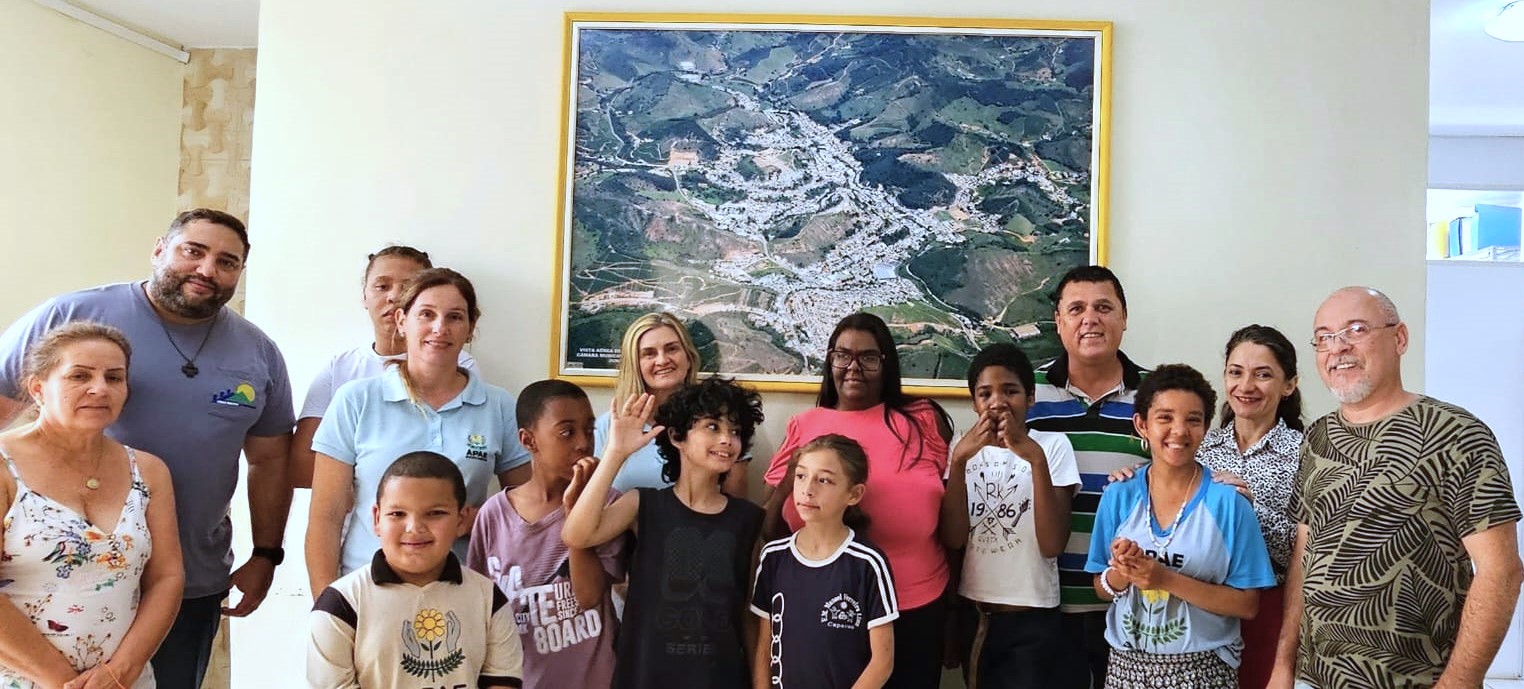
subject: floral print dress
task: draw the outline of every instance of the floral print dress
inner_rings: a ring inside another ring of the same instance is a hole
[[[127,450],[132,480],[119,520],[110,532],[90,523],[76,511],[29,489],[8,455],[0,448],[0,454],[17,485],[15,499],[4,517],[4,537],[0,549],[0,590],[39,630],[80,672],[110,659],[135,619],[140,593],[140,580],[152,551],[147,519],[149,492],[138,471],[134,450]],[[35,683],[0,665],[0,689],[32,689]],[[155,688],[151,667],[146,667],[131,689]]]

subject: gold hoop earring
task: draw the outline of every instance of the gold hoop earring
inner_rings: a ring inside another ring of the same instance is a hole
[[[1140,442],[1142,450],[1146,453],[1150,452],[1149,451],[1149,443],[1147,439],[1148,438],[1140,437]]]

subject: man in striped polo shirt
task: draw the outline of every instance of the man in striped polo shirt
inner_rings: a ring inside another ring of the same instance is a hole
[[[1109,650],[1104,637],[1106,604],[1093,592],[1093,577],[1084,570],[1096,508],[1111,471],[1132,466],[1148,456],[1133,431],[1134,396],[1145,371],[1119,351],[1128,316],[1123,286],[1113,272],[1102,266],[1080,266],[1063,275],[1054,293],[1056,324],[1065,352],[1036,373],[1035,402],[1028,411],[1028,427],[1039,430],[1065,433],[1073,446],[1082,485],[1073,502],[1069,544],[1058,560],[1064,625],[1063,654],[1057,676],[1062,678],[1060,689],[1083,689],[1103,686]]]

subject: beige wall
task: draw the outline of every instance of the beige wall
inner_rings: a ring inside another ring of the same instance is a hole
[[[256,49],[217,48],[189,50],[190,59],[185,69],[180,147],[180,167],[177,205],[180,210],[202,207],[224,210],[246,221],[248,217],[249,177],[254,108]],[[239,287],[231,306],[242,313],[249,278],[245,277]]]
[[[209,207],[224,210],[240,218],[247,218],[250,161],[254,107],[256,50],[252,49],[191,49],[183,84],[182,126],[180,151],[179,208]]]
[[[151,244],[175,213],[178,145],[183,64],[24,0],[0,0],[0,166],[0,271],[7,283],[0,295],[0,324],[7,324],[50,295],[92,285],[146,277]]]
[[[1115,21],[1111,264],[1125,281],[1132,309],[1126,349],[1143,364],[1183,361],[1215,372],[1227,334],[1249,321],[1277,325],[1299,343],[1309,336],[1311,315],[1322,295],[1345,283],[1370,283],[1388,290],[1421,333],[1424,293],[1423,213],[1426,153],[1427,15],[1424,5],[1373,0],[1224,3],[1213,0],[1119,3],[1102,0],[964,0],[956,14],[972,16],[1101,19]],[[356,289],[365,253],[388,241],[413,241],[477,281],[486,312],[474,351],[494,380],[512,389],[547,375],[553,270],[562,48],[561,12],[587,5],[462,0],[446,8],[419,4],[385,5],[357,17],[337,0],[266,0],[262,5],[259,108],[253,159],[251,218],[260,231],[261,250],[281,255],[281,274],[249,281],[249,313],[282,345],[299,388],[329,355],[369,337]],[[926,8],[910,0],[755,0],[731,4],[735,11],[917,14]],[[763,445],[777,442],[787,416],[810,401],[801,395],[770,396]],[[613,0],[597,9],[667,11],[712,9],[711,5],[655,0]],[[1311,411],[1331,409],[1331,399],[1307,369]],[[1422,342],[1405,369],[1411,386],[1422,388]]]
[[[1097,19],[1115,21],[1111,264],[1124,279],[1132,309],[1125,349],[1143,364],[1181,361],[1220,371],[1220,346],[1232,330],[1251,321],[1276,325],[1299,343],[1309,336],[1311,316],[1322,295],[1345,283],[1371,283],[1389,291],[1421,335],[1425,276],[1422,231],[1427,131],[1427,5],[1383,0],[1288,0],[1281,2],[1046,0],[967,0],[938,12],[966,16]],[[563,10],[714,11],[715,4],[676,0],[607,0],[600,3],[460,1],[447,4],[382,3],[358,14],[341,0],[264,0],[261,7],[260,89],[251,194],[251,221],[259,231],[259,255],[281,257],[278,274],[260,273],[250,280],[248,314],[281,344],[299,391],[327,357],[370,337],[357,289],[365,253],[390,240],[416,243],[476,280],[486,314],[473,350],[490,379],[512,390],[547,374],[553,274]],[[739,0],[725,5],[732,11],[900,15],[926,14],[927,4],[910,0]],[[278,656],[299,662],[300,645],[288,641],[235,652],[235,685],[290,682],[296,675],[267,659]],[[775,394],[766,399],[769,420],[758,437],[763,458],[782,437],[787,417],[813,402],[808,396]],[[1331,399],[1306,364],[1311,413],[1330,410]],[[1422,388],[1423,342],[1417,341],[1405,365],[1410,387]],[[282,568],[280,586],[294,598],[302,588],[299,562]],[[297,507],[287,544],[299,544],[304,520]],[[966,428],[968,407],[957,403],[954,414]],[[595,404],[606,404],[607,391],[595,391]]]

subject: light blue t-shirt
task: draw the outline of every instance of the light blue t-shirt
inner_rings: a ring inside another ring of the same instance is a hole
[[[25,351],[52,328],[69,321],[92,321],[114,326],[124,333],[133,349],[129,370],[129,395],[119,418],[106,433],[119,442],[162,457],[171,475],[186,577],[183,597],[198,598],[226,592],[232,563],[230,505],[239,480],[241,452],[247,437],[274,437],[289,434],[294,423],[291,390],[285,363],[276,345],[259,328],[225,306],[212,322],[184,325],[163,322],[150,305],[142,281],[107,285],[54,297],[21,317],[0,336],[0,394],[16,399],[21,392],[19,380]],[[181,370],[187,361],[174,346],[193,359],[198,374],[188,378]]]
[[[661,472],[663,461],[659,454],[657,443],[653,440],[632,454],[621,468],[614,480],[613,487],[621,492],[629,492],[638,488],[661,489],[674,485],[662,479]],[[595,423],[595,436],[594,455],[601,457],[607,442],[611,419],[609,411],[597,416]]]
[[[1206,480],[1187,505],[1174,530],[1173,540],[1159,530],[1146,507],[1148,466],[1144,466],[1134,480],[1115,483],[1106,488],[1097,509],[1086,572],[1101,574],[1110,559],[1110,544],[1119,536],[1133,541],[1172,570],[1207,583],[1226,585],[1241,590],[1273,587],[1277,584],[1263,537],[1251,504],[1232,487],[1210,481],[1210,470],[1203,469]],[[1212,613],[1163,592],[1133,590],[1113,602],[1107,612],[1106,640],[1114,648],[1160,654],[1174,654],[1213,651],[1232,667],[1239,667],[1242,645],[1239,619]],[[1168,545],[1159,552],[1154,540]]]
[[[373,530],[373,508],[380,477],[396,458],[413,451],[429,450],[449,458],[459,467],[466,481],[468,505],[482,506],[494,475],[529,462],[529,454],[518,442],[514,398],[504,389],[482,382],[475,372],[468,372],[468,383],[459,395],[437,410],[411,402],[396,366],[388,367],[380,376],[348,382],[338,389],[314,436],[312,449],[354,467],[354,507],[346,520],[341,550],[340,575],[369,565],[380,544]],[[469,540],[462,538],[454,546],[463,559]]]

